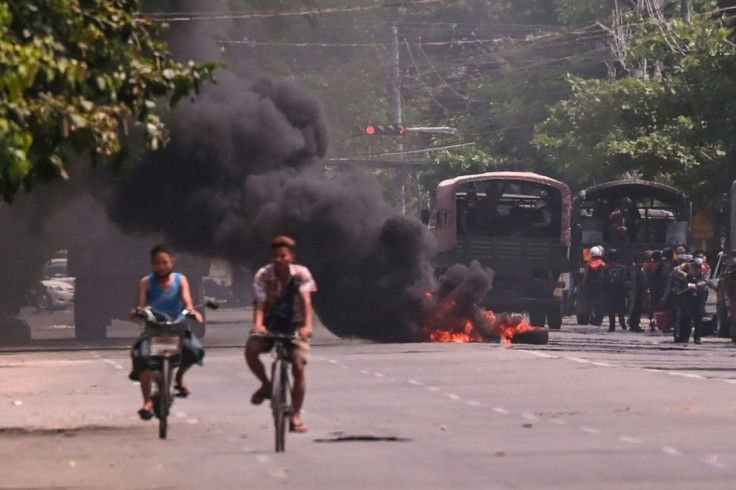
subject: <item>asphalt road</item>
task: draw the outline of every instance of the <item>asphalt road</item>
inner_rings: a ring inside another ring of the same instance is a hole
[[[485,344],[376,344],[338,339],[321,329],[317,332],[310,363],[305,419],[311,430],[305,434],[288,434],[286,453],[273,453],[273,431],[267,407],[252,407],[247,400],[256,386],[243,364],[241,344],[247,329],[246,309],[213,315],[205,338],[209,346],[204,367],[194,369],[188,379],[195,394],[175,403],[168,441],[158,440],[155,422],[141,422],[135,413],[140,404],[138,386],[125,378],[129,367],[123,325],[112,327],[120,336],[82,350],[72,349],[72,340],[37,340],[35,345],[8,349],[0,357],[0,461],[4,461],[0,488],[305,488],[412,489],[416,488],[529,489],[732,489],[736,484],[736,381],[733,343],[708,337],[702,345],[674,345],[670,337],[565,325],[560,332],[551,332],[548,346]]]

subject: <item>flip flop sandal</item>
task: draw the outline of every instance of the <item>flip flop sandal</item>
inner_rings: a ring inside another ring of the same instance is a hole
[[[191,393],[191,390],[190,390],[186,387],[180,384],[176,384],[174,387],[175,391],[176,391],[175,396],[179,397],[184,398],[188,397]]]
[[[295,424],[292,420],[289,424],[289,431],[291,432],[300,433],[304,433],[308,431],[308,429],[307,425],[302,422]]]
[[[154,415],[152,411],[145,408],[141,408],[138,412],[138,414],[142,420],[147,420],[145,421],[152,419]]]
[[[260,405],[266,399],[270,399],[270,390],[265,390],[261,388],[254,392],[251,398],[251,403],[255,405]]]

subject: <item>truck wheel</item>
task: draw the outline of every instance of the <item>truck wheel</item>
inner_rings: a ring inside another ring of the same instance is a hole
[[[563,319],[562,311],[561,306],[552,306],[547,312],[547,324],[550,329],[560,329],[562,325]]]
[[[544,327],[545,323],[545,312],[540,309],[531,309],[529,312],[529,323],[534,326]]]

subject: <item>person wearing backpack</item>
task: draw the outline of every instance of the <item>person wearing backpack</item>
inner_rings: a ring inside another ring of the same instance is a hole
[[[627,328],[624,317],[626,305],[627,272],[626,267],[618,263],[618,254],[616,249],[609,249],[606,253],[606,258],[603,270],[602,282],[606,308],[606,312],[609,318],[609,332],[615,331],[616,319],[618,318],[621,328],[625,330]]]
[[[295,432],[307,432],[307,427],[300,418],[300,412],[304,399],[306,389],[305,370],[309,349],[309,339],[312,335],[313,308],[310,295],[318,290],[309,268],[294,263],[296,243],[291,237],[280,236],[273,239],[271,243],[271,264],[264,266],[255,274],[253,283],[256,302],[254,313],[254,324],[245,347],[246,364],[262,384],[251,397],[251,403],[258,405],[270,396],[270,383],[265,368],[258,356],[273,349],[273,340],[268,336],[268,332],[284,334],[294,332],[299,336],[291,341],[290,354],[292,361],[293,384],[292,397],[294,411],[290,423],[290,431]]]

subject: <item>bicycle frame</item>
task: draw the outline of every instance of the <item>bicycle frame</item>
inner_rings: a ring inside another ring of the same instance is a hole
[[[275,428],[275,448],[276,452],[283,452],[285,449],[285,438],[287,426],[293,413],[293,409],[291,399],[291,385],[289,371],[291,364],[291,360],[287,343],[297,337],[294,336],[286,336],[271,334],[269,335],[274,341],[274,360],[272,364],[271,375],[271,407]]]
[[[173,400],[171,389],[172,372],[180,364],[182,347],[182,338],[189,329],[186,310],[175,319],[164,315],[156,314],[151,308],[144,308],[140,314],[145,320],[144,334],[149,338],[152,378],[152,397],[154,401],[154,413],[159,420],[159,437],[164,440],[167,436],[168,426],[168,417]]]

